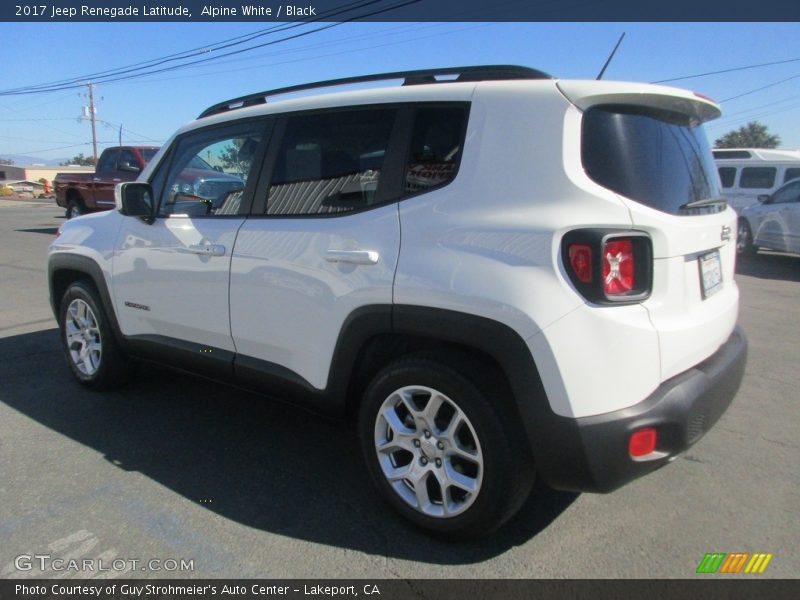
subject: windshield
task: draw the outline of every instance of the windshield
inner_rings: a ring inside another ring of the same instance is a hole
[[[672,214],[692,214],[716,212],[724,209],[724,203],[703,203],[720,198],[719,182],[715,164],[703,129],[686,115],[641,107],[616,105],[593,107],[585,113],[583,123],[582,162],[587,173],[595,182],[624,196],[655,209]]]

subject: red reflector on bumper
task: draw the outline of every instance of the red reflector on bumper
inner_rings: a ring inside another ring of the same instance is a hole
[[[640,458],[646,456],[655,452],[657,444],[657,431],[653,428],[644,428],[632,433],[629,442],[629,453],[632,458]]]

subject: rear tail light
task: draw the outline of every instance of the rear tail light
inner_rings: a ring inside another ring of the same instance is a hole
[[[624,295],[635,289],[635,265],[636,259],[633,244],[630,239],[613,239],[603,243],[602,255],[603,259],[603,279],[604,291],[607,296],[615,296]]]
[[[591,246],[584,244],[571,244],[568,249],[569,257],[569,263],[576,277],[583,283],[587,284],[591,283],[593,278],[592,267],[592,255]]]
[[[565,235],[562,245],[562,256],[566,271],[573,284],[586,299],[596,304],[613,304],[639,302],[647,298],[650,294],[652,278],[652,248],[650,239],[646,234],[637,232],[618,232],[591,229],[593,230],[575,230]]]

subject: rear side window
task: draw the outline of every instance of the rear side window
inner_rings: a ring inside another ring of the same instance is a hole
[[[404,194],[409,195],[445,185],[454,179],[458,168],[467,118],[467,109],[463,107],[427,107],[418,109],[406,170]]]
[[[736,168],[732,167],[723,167],[718,169],[719,174],[721,182],[723,188],[730,188],[734,186],[735,179],[736,173]]]
[[[397,109],[378,108],[340,111],[290,116],[277,155],[267,202],[267,215],[308,215],[338,213],[364,208],[373,205]]]
[[[800,168],[787,168],[785,172],[784,179],[784,183],[797,178],[800,178]]]
[[[739,187],[742,188],[754,189],[763,188],[768,189],[774,187],[777,169],[774,167],[746,167],[742,169]]]
[[[589,109],[584,116],[583,125],[582,156],[583,165],[589,177],[600,185],[657,210],[671,214],[697,214],[681,208],[688,203],[719,198],[720,194],[715,164],[703,129],[685,116],[675,113],[623,105],[606,105]],[[713,210],[722,210],[718,204]]]

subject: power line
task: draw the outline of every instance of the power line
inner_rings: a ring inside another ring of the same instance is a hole
[[[764,90],[798,78],[800,78],[800,74],[799,74],[760,87],[737,95],[735,96],[720,100],[720,103],[730,101]]]
[[[278,31],[282,31],[299,27],[311,22],[335,16],[344,12],[367,6],[385,0],[358,0],[340,6],[320,15],[314,19],[295,23],[277,25],[248,34],[238,36],[210,44],[133,64],[48,83],[3,90],[0,94],[39,90],[45,91],[55,86],[60,86],[72,84],[84,85],[87,80],[109,77],[157,66],[175,61],[241,44]]]
[[[757,64],[731,68],[727,69],[677,77],[651,82],[657,84],[683,80],[733,72],[736,72],[751,69],[790,63],[796,62],[800,61],[800,58],[795,58],[784,60]]]
[[[120,71],[99,77],[94,83],[106,83],[127,80],[159,73],[168,72],[221,59],[306,36],[351,22],[380,14],[417,3],[423,0],[407,0],[388,7],[357,15],[341,21],[333,23],[307,31],[301,32],[275,40],[236,50],[203,59],[186,62],[181,64],[137,73],[130,73],[126,75],[114,76],[128,71]],[[0,91],[0,96],[9,96],[27,94],[46,93],[85,86],[85,81],[72,80],[62,84],[44,84],[37,86]],[[362,3],[356,8],[361,8],[385,0],[370,0]],[[303,22],[291,25],[292,27],[308,24]],[[354,9],[349,8],[338,12],[347,12]],[[153,64],[142,69],[150,68]],[[140,69],[130,69],[134,71]]]
[[[291,64],[312,60],[316,60],[353,53],[361,52],[433,38],[495,25],[494,23],[482,23],[449,31],[432,33],[428,35],[417,36],[379,44],[375,44],[308,56],[278,61],[262,62],[247,67],[229,68],[224,70],[208,71],[187,75],[168,77],[150,80],[152,82],[174,81],[180,79],[201,77],[224,73],[232,73],[240,71],[248,71],[254,68],[260,68]],[[259,56],[239,60],[258,60],[275,55],[292,53],[309,50],[319,46],[334,45],[351,42],[349,40],[345,40],[308,46],[287,52],[280,51]],[[235,62],[236,58],[223,64]],[[363,36],[367,38],[376,36]],[[203,67],[190,67],[194,69]],[[440,27],[443,24],[435,24]]]

